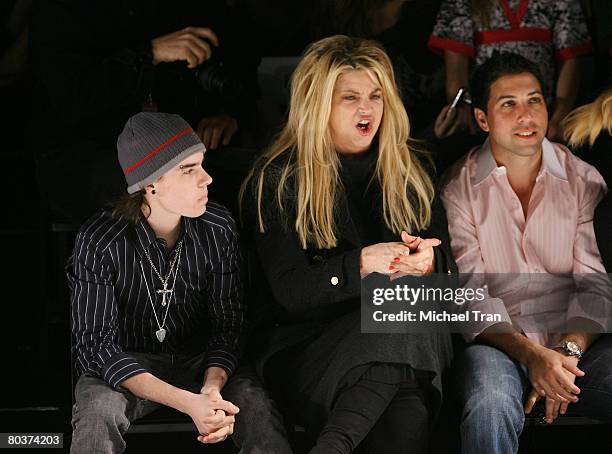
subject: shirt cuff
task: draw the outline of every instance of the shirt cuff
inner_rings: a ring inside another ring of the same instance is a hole
[[[229,375],[233,374],[237,366],[238,358],[228,349],[216,349],[208,351],[204,359],[204,369],[211,367],[220,367],[224,369]]]
[[[112,386],[112,387],[117,388],[122,382],[131,377],[148,371],[144,367],[128,354],[124,352],[121,352],[114,355],[105,363],[101,373],[101,378]]]

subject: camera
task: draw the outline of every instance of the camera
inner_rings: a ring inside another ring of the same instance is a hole
[[[244,88],[242,80],[238,77],[237,72],[227,65],[224,61],[223,56],[219,49],[215,49],[211,58],[197,67],[195,71],[195,77],[199,86],[204,93],[218,98],[228,102],[236,101],[241,95]]]
[[[244,88],[244,83],[240,76],[240,71],[224,59],[222,53],[219,48],[215,48],[211,57],[194,69],[189,69],[186,61],[178,61],[170,63],[166,63],[160,67],[160,71],[163,75],[162,77],[174,79],[180,81],[188,81],[196,86],[199,90],[201,95],[209,100],[216,100],[217,102],[230,103],[237,101],[242,95]]]

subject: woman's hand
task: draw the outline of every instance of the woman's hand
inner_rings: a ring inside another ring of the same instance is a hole
[[[361,254],[360,270],[362,276],[375,272],[386,274],[393,274],[399,272],[409,274],[424,274],[432,271],[434,266],[434,260],[433,247],[437,246],[441,244],[440,240],[434,238],[430,239],[424,239],[412,236],[406,232],[402,232],[402,242],[397,242],[379,243],[363,248]]]
[[[399,262],[401,257],[410,254],[410,250],[406,244],[399,242],[388,242],[386,243],[379,243],[366,247],[361,250],[360,270],[362,276],[375,272],[386,274],[391,274],[395,272],[395,264]]]
[[[410,255],[400,257],[400,260],[395,263],[396,272],[407,274],[425,274],[433,271],[435,264],[435,256],[433,248],[440,245],[441,241],[435,238],[431,238],[425,239],[413,236],[404,231],[401,235],[402,242],[410,249]]]

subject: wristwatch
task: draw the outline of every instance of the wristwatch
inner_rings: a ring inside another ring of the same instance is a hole
[[[576,342],[570,341],[561,342],[552,348],[556,349],[559,348],[563,350],[565,354],[569,356],[573,356],[580,360],[584,352]]]

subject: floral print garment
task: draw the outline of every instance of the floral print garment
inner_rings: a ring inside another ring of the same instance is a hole
[[[545,90],[550,98],[555,83],[556,65],[555,58],[561,60],[574,58],[587,53],[593,49],[581,8],[578,0],[498,0],[496,7],[492,10],[489,27],[485,28],[473,19],[471,0],[443,0],[432,35],[429,41],[429,47],[435,51],[449,50],[474,58],[476,64],[480,64],[492,55],[494,51],[514,52],[524,56],[537,64],[546,85]]]

